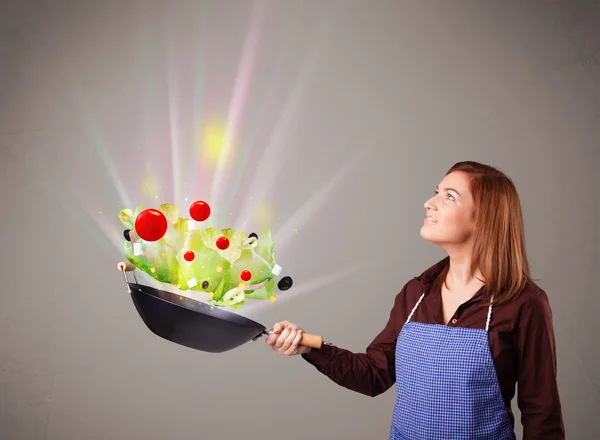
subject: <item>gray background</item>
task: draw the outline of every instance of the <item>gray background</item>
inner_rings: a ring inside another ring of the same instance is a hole
[[[453,162],[470,159],[495,165],[513,177],[522,198],[532,273],[547,292],[554,312],[561,394],[569,439],[600,439],[600,402],[599,297],[594,275],[598,256],[598,176],[600,125],[600,11],[597,2],[319,1],[196,1],[3,1],[0,11],[0,252],[0,438],[5,439],[338,439],[387,438],[396,389],[374,399],[338,387],[300,358],[275,355],[261,340],[220,355],[196,352],[159,339],[146,329],[136,313],[115,265],[122,257],[118,209],[169,202],[186,209],[184,198],[214,200],[214,226],[259,229],[263,203],[269,206],[278,262],[296,283],[274,303],[254,301],[238,311],[267,325],[286,318],[346,349],[362,351],[385,324],[395,296],[407,280],[445,255],[419,237],[425,202]],[[201,127],[212,118],[233,122],[235,160],[213,181],[196,154]],[[154,176],[156,197],[144,192],[142,181]]]

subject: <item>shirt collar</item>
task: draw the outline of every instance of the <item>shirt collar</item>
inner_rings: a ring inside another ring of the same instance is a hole
[[[439,275],[450,262],[450,258],[451,257],[447,256],[430,267],[423,272],[416,279],[420,280],[422,284],[422,290],[426,295],[430,292],[433,285],[436,279]],[[485,286],[483,286],[467,303],[478,301],[482,299],[485,291]],[[441,292],[437,292],[438,295]]]

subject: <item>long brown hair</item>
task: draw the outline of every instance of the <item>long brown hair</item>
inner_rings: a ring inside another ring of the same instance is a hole
[[[518,295],[525,285],[532,282],[525,245],[524,226],[520,201],[516,188],[510,178],[496,168],[473,161],[463,161],[453,165],[445,175],[459,171],[467,174],[470,179],[470,190],[473,196],[475,209],[475,232],[470,271],[473,275],[478,268],[484,278],[485,286],[485,298],[489,300],[493,296],[493,304],[505,303]],[[438,278],[438,282],[445,282],[449,267],[448,264]]]

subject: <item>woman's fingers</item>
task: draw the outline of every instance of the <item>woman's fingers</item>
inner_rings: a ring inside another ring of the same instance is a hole
[[[289,335],[290,331],[291,331],[289,327],[286,327],[279,335],[273,347],[276,351],[280,351],[280,350],[286,341]]]
[[[267,345],[272,346],[275,350],[274,346],[281,332],[283,331],[285,322],[287,321],[283,321],[281,322],[275,323],[273,327],[272,334],[269,335],[266,340]]]
[[[299,344],[302,339],[302,331],[303,330],[299,329],[294,333],[296,334],[291,334],[288,340],[291,339],[290,347],[282,354],[288,355],[292,355],[297,354]]]
[[[267,337],[266,343],[275,351],[281,354],[290,356],[306,352],[307,347],[299,346],[302,339],[303,330],[296,325],[287,321],[281,321],[273,325],[273,333]]]
[[[273,347],[278,338],[279,335],[274,333],[271,334],[267,336],[269,337],[266,338],[266,342],[269,346]]]
[[[290,348],[295,338],[297,333],[297,329],[293,327],[289,327],[290,330],[286,337],[286,338],[281,346],[278,351],[282,354],[286,354],[286,353]]]

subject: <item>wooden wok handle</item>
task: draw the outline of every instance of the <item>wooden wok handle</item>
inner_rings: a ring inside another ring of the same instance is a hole
[[[323,339],[322,336],[307,333],[303,333],[302,338],[300,344],[301,345],[317,349],[321,348],[323,343]]]
[[[126,272],[132,271],[136,269],[136,266],[131,263],[128,261],[123,261],[118,263],[117,268],[117,269],[122,272],[124,271],[128,271]]]

